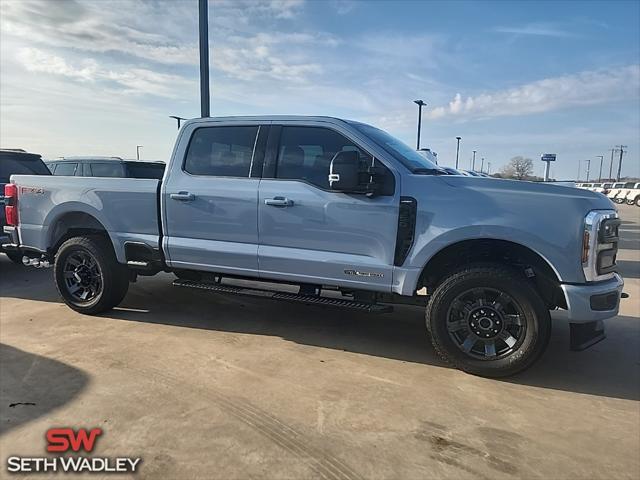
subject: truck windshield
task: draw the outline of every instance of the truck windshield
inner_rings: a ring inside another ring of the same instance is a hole
[[[355,128],[364,134],[414,173],[448,174],[447,172],[412,148],[393,136],[382,130],[363,123],[355,122],[350,122]]]

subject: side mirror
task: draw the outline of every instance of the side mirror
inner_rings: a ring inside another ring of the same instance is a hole
[[[358,151],[341,151],[335,154],[331,161],[328,179],[330,188],[333,190],[345,192],[356,192],[363,189],[360,183],[360,156]]]

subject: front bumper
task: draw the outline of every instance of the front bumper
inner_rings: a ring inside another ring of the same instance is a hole
[[[613,278],[604,281],[585,284],[562,284],[561,287],[564,293],[567,303],[568,319],[570,323],[588,323],[613,317],[618,314],[620,299],[624,283],[621,276],[615,273]]]

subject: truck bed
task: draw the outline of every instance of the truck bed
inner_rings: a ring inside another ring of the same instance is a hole
[[[142,242],[153,248],[159,248],[160,231],[158,209],[158,200],[159,180],[151,179],[15,175],[10,178],[18,187],[19,223],[18,229],[20,242],[23,247],[45,252],[56,242],[57,226],[65,222],[71,222],[89,226],[98,222],[110,236],[115,249],[116,256],[120,262],[125,262],[124,247],[125,242]],[[93,221],[86,216],[93,217]]]

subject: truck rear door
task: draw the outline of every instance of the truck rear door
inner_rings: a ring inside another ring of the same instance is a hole
[[[371,162],[371,155],[344,134],[324,126],[299,126],[285,124],[281,126],[272,125],[263,178],[260,182],[258,212],[260,276],[266,279],[278,279],[316,284],[334,285],[382,291],[391,289],[399,208],[399,189],[394,187],[393,173],[377,160],[375,164],[385,171],[390,184],[384,193],[374,197],[358,194],[346,194],[330,190],[328,180],[330,161],[336,153],[343,150],[357,150],[364,161]]]
[[[258,262],[257,197],[260,172],[269,125],[263,125],[232,122],[207,122],[187,125],[181,134],[170,169],[162,188],[164,249],[168,266],[175,268],[251,275],[258,276]]]

